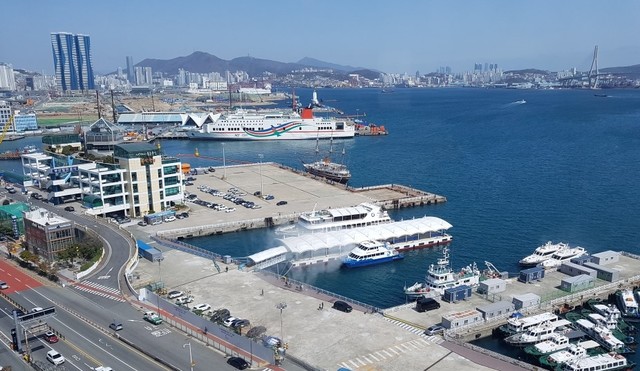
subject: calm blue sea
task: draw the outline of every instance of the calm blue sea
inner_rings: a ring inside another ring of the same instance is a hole
[[[500,270],[518,272],[517,260],[548,240],[565,242],[585,247],[590,253],[619,248],[639,254],[640,207],[640,90],[605,91],[610,97],[595,97],[592,91],[570,90],[396,89],[394,93],[382,93],[376,89],[318,89],[318,96],[327,104],[386,127],[391,135],[383,137],[364,137],[333,142],[336,149],[346,148],[345,161],[353,173],[351,186],[364,186],[385,183],[399,183],[447,196],[447,204],[401,210],[392,214],[397,219],[428,215],[441,217],[455,226],[448,231],[455,237],[451,246],[452,266],[458,268],[475,261],[484,269],[484,261],[490,261]],[[423,279],[427,266],[439,257],[439,249],[410,252],[403,261],[350,271],[332,265],[290,271],[289,276],[381,308],[405,303],[402,287]],[[225,143],[226,161],[258,161],[261,153],[265,160],[301,168],[302,161],[314,158],[315,141],[246,143]],[[271,231],[261,230],[195,239],[190,243],[224,254],[240,257],[277,245]],[[197,146],[202,158],[184,158],[194,166],[220,165],[222,142],[162,141],[162,147],[167,155],[192,154]],[[0,151],[39,142],[39,137],[1,144]],[[19,172],[19,162],[0,162],[0,167]],[[312,90],[298,90],[302,103],[310,102]],[[525,104],[513,103],[525,99]]]

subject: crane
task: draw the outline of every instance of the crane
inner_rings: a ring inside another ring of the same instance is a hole
[[[485,262],[486,267],[487,265],[487,270],[485,275],[489,278],[497,278],[501,277],[501,275],[497,268],[490,262],[486,261]]]
[[[10,128],[13,121],[13,116],[12,114],[4,125],[2,133],[0,136],[0,144],[2,143],[4,139],[9,128]]]

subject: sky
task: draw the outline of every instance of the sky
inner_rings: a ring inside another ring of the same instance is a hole
[[[135,64],[146,58],[170,59],[201,51],[227,60],[244,56],[294,63],[306,56],[332,63],[368,68],[389,73],[428,73],[448,65],[455,73],[473,70],[474,63],[497,63],[502,70],[530,68],[557,71],[573,68],[584,71],[589,69],[595,44],[599,46],[599,68],[640,64],[640,40],[639,36],[640,0],[539,0],[535,1],[503,0],[388,0],[245,0],[241,1],[215,0],[174,1],[160,0],[114,0],[104,1],[70,0],[22,0],[2,2],[3,21],[0,27],[0,62],[9,63],[15,68],[54,74],[50,35],[53,31],[90,35],[93,67],[96,73],[107,73],[126,66],[126,56],[132,56]]]

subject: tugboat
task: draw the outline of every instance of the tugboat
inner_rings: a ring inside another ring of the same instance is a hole
[[[443,256],[437,260],[437,264],[431,264],[426,275],[424,283],[417,282],[413,285],[409,287],[404,287],[405,295],[412,297],[423,296],[427,296],[444,295],[445,289],[456,287],[463,285],[474,287],[479,285],[481,273],[475,262],[466,267],[462,268],[460,272],[454,272],[449,263],[449,251],[446,245],[443,249]]]
[[[390,247],[385,243],[377,241],[364,241],[351,251],[348,256],[344,258],[343,265],[349,268],[359,267],[384,263],[404,258],[404,255],[399,253],[398,251]]]

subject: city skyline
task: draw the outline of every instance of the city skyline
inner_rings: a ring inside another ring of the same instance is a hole
[[[117,0],[107,5],[70,0],[60,3],[33,0],[3,4],[8,15],[0,32],[3,46],[0,50],[0,61],[23,69],[54,74],[49,35],[58,31],[91,36],[94,71],[100,74],[114,71],[119,67],[126,69],[126,56],[132,56],[134,65],[146,58],[170,59],[202,51],[227,60],[246,55],[283,62],[294,62],[307,57],[338,64],[369,68],[389,73],[427,73],[449,65],[454,72],[472,71],[475,63],[497,63],[503,70],[530,68],[558,71],[575,67],[581,70],[589,69],[594,45],[600,45],[600,67],[626,66],[640,63],[640,42],[634,37],[636,16],[640,10],[640,3],[629,0],[614,2],[573,0],[560,2],[546,0],[534,2],[492,1],[467,2],[463,1],[395,2],[341,2],[330,0],[320,2],[284,0],[275,3],[255,1],[225,4],[196,1],[180,3],[165,1],[128,2]],[[69,8],[80,9],[84,15],[69,16]]]

